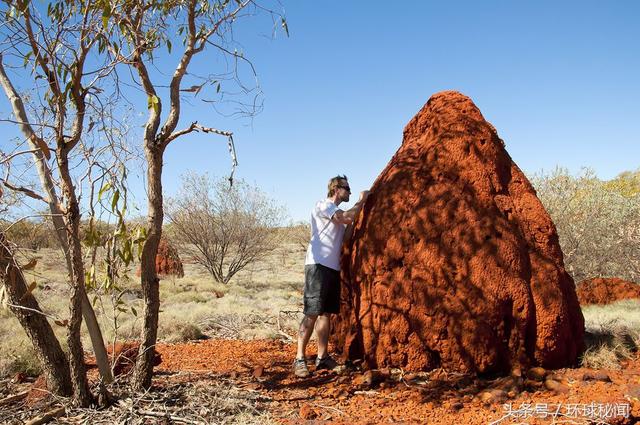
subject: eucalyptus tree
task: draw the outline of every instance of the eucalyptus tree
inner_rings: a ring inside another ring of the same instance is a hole
[[[55,227],[64,230],[68,246],[70,275],[73,285],[68,333],[75,396],[83,405],[89,401],[79,336],[80,306],[86,294],[81,246],[78,235],[80,212],[69,160],[72,153],[83,144],[83,134],[99,132],[109,139],[109,129],[119,128],[118,122],[105,123],[104,106],[115,104],[147,110],[141,138],[146,163],[147,205],[148,216],[144,240],[138,239],[141,244],[141,283],[144,299],[144,319],[140,349],[134,376],[137,388],[148,388],[151,383],[154,349],[157,338],[159,303],[159,282],[155,269],[155,261],[163,222],[162,169],[164,152],[170,143],[191,133],[202,132],[226,137],[234,169],[236,162],[233,133],[193,121],[181,125],[183,96],[198,97],[215,108],[223,95],[239,94],[237,104],[241,113],[253,114],[261,108],[253,65],[244,56],[234,38],[234,30],[240,21],[258,15],[270,17],[274,30],[280,27],[289,32],[283,15],[255,0],[224,0],[210,1],[192,0],[142,1],[120,0],[66,0],[49,3],[46,11],[38,9],[37,4],[18,0],[5,2],[4,12],[8,23],[4,28],[3,54],[13,59],[12,66],[24,66],[31,71],[31,82],[36,90],[32,108],[38,120],[36,125],[25,110],[23,99],[2,67],[2,84],[11,102],[16,123],[29,145],[29,149],[11,154],[32,153],[39,171],[43,194],[5,180],[5,186],[48,203],[54,216],[63,218]],[[220,59],[227,67],[204,77],[188,72],[197,56]],[[52,151],[61,193],[55,197],[50,187],[55,180],[41,177],[51,175]],[[136,95],[122,96],[133,85],[143,93],[143,107],[139,108]],[[166,60],[156,60],[166,52],[176,59],[167,73]],[[200,94],[211,91],[219,98],[213,101]],[[88,148],[78,150],[87,158],[96,152]],[[236,88],[234,93],[225,88],[232,84]],[[250,85],[242,76],[249,75]],[[102,167],[105,174],[111,167]],[[277,0],[270,6],[279,6]]]
[[[146,96],[147,119],[143,129],[142,142],[147,164],[147,235],[141,255],[141,283],[144,299],[144,322],[139,354],[135,369],[135,383],[138,388],[148,388],[151,383],[153,364],[153,353],[157,338],[159,306],[159,281],[155,268],[155,260],[162,231],[163,215],[162,173],[164,152],[169,144],[190,133],[203,132],[226,137],[234,168],[236,161],[232,132],[200,124],[194,120],[179,127],[182,111],[182,96],[195,96],[213,88],[219,94],[223,83],[236,82],[240,93],[248,95],[249,101],[239,101],[238,105],[249,107],[243,112],[254,113],[260,105],[255,102],[254,86],[245,85],[239,67],[246,66],[251,77],[256,77],[251,62],[246,59],[234,40],[234,29],[240,20],[260,14],[271,16],[275,29],[279,27],[288,32],[286,22],[282,14],[255,0],[227,0],[205,1],[199,0],[133,1],[105,1],[104,16],[116,24],[111,29],[114,35],[108,47],[113,57],[129,67],[137,77],[135,82]],[[221,56],[228,67],[215,75],[199,77],[188,72],[195,58],[206,52],[204,57]],[[176,48],[176,64],[168,70],[157,58],[165,49],[170,52]],[[153,74],[154,68],[163,72]],[[168,91],[162,91],[161,87],[168,87]],[[175,37],[181,41],[181,46],[176,42]]]
[[[4,154],[3,165],[6,171],[1,178],[5,188],[45,203],[50,211],[54,227],[65,255],[71,288],[69,318],[66,322],[70,372],[76,403],[87,406],[91,400],[86,374],[80,331],[83,314],[90,334],[103,379],[109,381],[111,377],[102,335],[86,293],[82,245],[79,232],[81,215],[80,199],[88,177],[98,175],[105,177],[111,173],[113,163],[105,164],[102,158],[113,154],[117,150],[113,140],[114,128],[120,128],[109,109],[117,97],[117,82],[112,78],[116,62],[105,53],[104,20],[100,1],[68,0],[46,4],[18,0],[3,2],[1,12],[6,20],[1,28],[0,55],[0,83],[9,101],[12,117],[3,121],[16,125],[25,140],[8,155]],[[35,189],[23,177],[35,167],[40,183],[40,189]],[[32,163],[19,171],[12,166],[24,155],[32,155]]]

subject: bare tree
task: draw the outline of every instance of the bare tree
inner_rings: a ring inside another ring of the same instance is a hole
[[[307,249],[311,236],[311,228],[309,222],[298,222],[291,225],[287,228],[287,238],[290,242],[294,243],[296,247],[303,251]]]
[[[236,162],[232,133],[192,122],[182,128],[178,128],[181,115],[181,96],[187,94],[196,96],[206,87],[214,86],[219,93],[221,81],[216,76],[200,77],[191,75],[191,81],[185,81],[185,76],[194,58],[209,49],[226,59],[229,69],[221,76],[235,80],[243,93],[251,93],[242,83],[238,67],[246,63],[253,74],[253,66],[234,45],[233,29],[240,19],[262,12],[281,19],[273,22],[286,28],[285,19],[253,0],[219,1],[175,0],[167,2],[140,1],[136,2],[120,1],[111,3],[111,8],[105,9],[105,16],[111,16],[118,25],[113,27],[118,36],[109,46],[109,51],[117,58],[130,66],[138,78],[136,83],[141,87],[147,98],[147,120],[143,132],[142,143],[147,163],[148,231],[141,258],[141,283],[144,299],[144,322],[139,354],[136,364],[134,377],[136,388],[147,388],[151,385],[154,351],[157,335],[159,304],[159,282],[155,268],[155,260],[162,231],[163,216],[162,165],[164,152],[170,143],[187,134],[194,132],[211,133],[227,137],[234,167]],[[154,78],[151,71],[160,65],[153,59],[163,49],[172,50],[172,44],[168,34],[177,34],[183,36],[181,52],[168,82],[159,82],[159,78]],[[168,110],[163,121],[162,116],[165,103],[164,97],[168,102]],[[169,86],[168,94],[164,96],[159,88]],[[255,102],[250,102],[248,107],[255,106]]]
[[[238,272],[275,249],[278,243],[280,234],[275,227],[282,222],[284,213],[282,208],[277,205],[256,187],[251,186],[242,181],[236,181],[231,187],[226,179],[214,180],[205,175],[188,174],[184,177],[178,196],[167,201],[166,212],[182,250],[207,269],[216,281],[226,284]]]

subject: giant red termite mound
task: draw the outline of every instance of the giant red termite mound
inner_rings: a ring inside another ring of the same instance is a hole
[[[640,298],[640,286],[636,283],[617,278],[595,278],[582,281],[577,288],[577,293],[580,304],[584,305],[593,304],[609,304],[619,300]]]
[[[501,139],[469,98],[457,92],[449,91],[435,94],[405,128],[403,143],[371,188],[371,193],[355,224],[353,240],[345,242],[342,260],[343,285],[340,316],[336,327],[335,342],[346,358],[363,359],[369,367],[401,367],[407,370],[427,370],[438,367],[467,372],[505,372],[516,366],[537,365],[553,368],[574,364],[583,349],[584,322],[572,279],[565,269],[555,227],[526,177],[509,156]]]
[[[175,276],[179,278],[185,277],[184,276],[183,264],[179,256],[178,250],[165,238],[161,238],[158,248],[158,251],[156,257],[156,274],[163,276]],[[140,268],[137,271],[137,276],[140,276]]]

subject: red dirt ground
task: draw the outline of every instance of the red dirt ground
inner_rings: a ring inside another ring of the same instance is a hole
[[[577,287],[577,293],[580,305],[597,304],[603,305],[612,303],[616,301],[627,299],[636,299],[640,298],[640,285],[636,283],[623,280],[619,278],[595,278],[582,281]]]
[[[435,94],[405,127],[403,143],[376,181],[354,227],[353,238],[343,245],[341,310],[336,327],[337,345],[348,359],[363,359],[371,367],[399,367],[413,371],[424,371],[442,367],[457,372],[510,372],[511,368],[535,365],[557,368],[575,364],[583,349],[584,323],[572,279],[565,269],[555,226],[526,177],[512,160],[497,132],[468,97],[452,90]]]
[[[553,413],[560,405],[560,414],[575,406],[580,409],[573,423],[586,423],[585,405],[603,409],[612,408],[616,402],[624,408],[628,404],[631,417],[616,416],[609,423],[632,424],[640,417],[640,358],[627,362],[620,371],[594,371],[587,369],[564,369],[553,371],[544,383],[526,378],[540,372],[536,370],[526,371],[523,378],[513,376],[494,379],[483,379],[468,375],[449,373],[441,369],[422,374],[406,374],[400,379],[399,370],[330,372],[320,371],[305,379],[294,378],[290,372],[290,364],[295,354],[295,346],[274,340],[209,340],[184,344],[158,346],[163,361],[155,369],[165,373],[190,371],[194,374],[188,379],[197,379],[198,373],[218,373],[235,381],[240,388],[261,393],[263,407],[269,410],[275,419],[286,424],[301,423],[313,424],[332,423],[358,424],[402,423],[455,424],[487,424],[502,418],[499,424],[526,423],[533,424],[552,423],[552,418],[532,417],[523,418],[507,417],[506,403],[510,403],[513,409],[537,406],[539,416],[544,416],[544,412]],[[556,423],[570,418],[556,418]]]

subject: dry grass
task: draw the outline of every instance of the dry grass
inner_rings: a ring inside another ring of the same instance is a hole
[[[180,342],[207,336],[246,339],[278,337],[278,315],[281,310],[301,312],[304,271],[304,251],[294,242],[286,242],[262,261],[250,265],[235,276],[228,285],[217,284],[204,268],[183,258],[185,277],[180,279],[171,277],[163,278],[160,283],[161,311],[159,321],[159,340],[166,342]],[[107,342],[136,339],[140,333],[143,304],[134,265],[120,284],[120,290],[105,294],[90,293],[105,338]],[[23,252],[19,259],[22,264],[33,258],[39,259],[35,269],[24,274],[28,281],[36,281],[38,286],[34,294],[45,312],[61,319],[68,317],[68,286],[64,259],[60,251],[53,249],[43,249],[36,252]],[[1,310],[0,318],[0,378],[22,370],[36,375],[40,368],[26,335],[13,315],[9,311]],[[292,333],[300,319],[295,313],[284,316],[280,323]],[[51,323],[58,337],[64,342],[65,329]],[[83,344],[86,350],[91,351],[90,340],[83,326]]]
[[[585,342],[587,347],[582,359],[583,366],[594,368],[620,369],[620,360],[629,359],[640,346],[640,300],[625,300],[603,306],[593,305],[583,307],[586,333]]]

